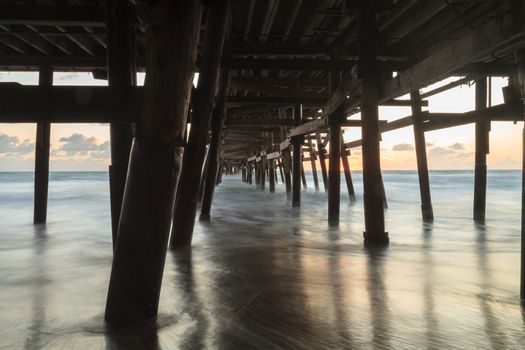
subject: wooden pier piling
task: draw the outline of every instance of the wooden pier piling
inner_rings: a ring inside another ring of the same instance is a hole
[[[291,176],[292,168],[292,158],[289,146],[281,151],[282,155],[282,159],[285,181],[285,187],[287,196],[287,200],[292,198],[292,180]]]
[[[489,143],[490,121],[478,121],[475,125],[475,168],[474,191],[474,197],[473,216],[474,220],[482,222],[485,221],[486,201],[487,171],[487,159],[486,157],[489,152]],[[476,110],[486,109],[487,105],[487,77],[479,78],[475,83],[475,97],[476,101],[475,106]]]
[[[219,80],[221,60],[230,7],[230,0],[218,0],[210,3],[208,10],[206,31],[205,35],[203,53],[200,59],[200,71],[198,84],[193,101],[193,117],[187,146],[185,150],[180,182],[180,191],[175,206],[170,247],[173,248],[191,245],[197,208],[198,187],[202,174],[202,170],[214,98],[216,94]]]
[[[109,326],[146,323],[155,324],[158,308],[163,271],[173,211],[174,199],[181,165],[183,140],[191,89],[202,10],[199,2],[188,0],[160,0],[155,3],[152,13],[152,26],[148,28],[147,61],[143,111],[132,147],[123,203],[108,292],[105,317]]]
[[[340,180],[341,173],[340,168],[341,146],[341,125],[340,123],[344,115],[337,110],[334,114],[330,115],[329,151],[329,163],[328,186],[328,216],[329,222],[334,223],[338,222],[340,209]]]
[[[347,185],[347,189],[350,201],[351,202],[355,202],[356,200],[354,187],[348,158],[350,150],[346,150],[345,148],[344,139],[342,135],[341,136],[341,160],[343,167],[346,185]]]
[[[326,193],[327,189],[328,191],[328,177],[326,165],[326,155],[325,150],[320,133],[316,133],[316,140],[319,159],[322,177],[324,189]]]
[[[363,122],[362,129],[363,169],[364,203],[365,229],[364,236],[366,243],[384,244],[389,241],[388,234],[385,230],[384,219],[384,212],[381,185],[380,150],[380,139],[378,113],[380,80],[380,71],[377,59],[377,49],[378,37],[376,19],[376,0],[361,0],[358,16],[358,51],[359,55],[358,72],[359,76],[362,80],[361,87],[361,113]]]
[[[268,161],[269,165],[269,191],[273,193],[275,190],[276,181],[275,171],[274,166],[275,168],[275,161],[272,159]]]
[[[304,159],[304,154],[305,153],[301,152],[301,178],[302,184],[304,189],[307,189],[307,183],[306,176],[304,168],[304,165],[302,160]]]
[[[230,74],[228,71],[223,71],[221,74],[218,94],[216,104],[213,110],[211,122],[211,135],[210,144],[208,152],[208,169],[206,178],[204,184],[204,191],[199,220],[209,220],[210,218],[211,209],[219,167],[219,155],[222,131],[226,115],[227,99],[229,90]],[[243,167],[243,181],[247,180],[246,167]]]
[[[47,219],[48,190],[49,174],[50,133],[51,123],[41,122],[37,124],[36,132],[35,155],[35,168],[34,191],[34,224],[42,224],[46,223]],[[53,68],[48,66],[42,66],[39,70],[39,86],[46,86],[48,87],[53,85]]]
[[[127,102],[124,97],[132,86],[136,85],[136,76],[134,34],[131,19],[132,14],[129,1],[123,0],[110,0],[107,4],[106,12],[107,30],[107,67],[108,85],[116,90],[117,94],[113,113],[117,116],[123,110],[122,105]],[[109,170],[111,215],[113,246],[115,245],[123,198],[133,135],[133,128],[132,124],[110,123],[111,164]]]
[[[422,114],[421,97],[419,91],[415,91],[410,94],[411,98],[413,123],[413,127],[417,165],[419,183],[421,202],[422,221],[427,222],[432,222],[434,219],[429,180],[428,165],[427,160],[425,135],[422,124]]]
[[[301,201],[301,171],[302,161],[301,156],[302,152],[301,148],[302,148],[303,136],[293,136],[292,139],[293,149],[292,172],[292,207],[300,207]],[[293,111],[293,119],[296,126],[300,125],[302,121],[302,105],[295,105]]]
[[[308,146],[310,155],[310,159],[312,171],[312,175],[314,183],[315,191],[318,192],[319,190],[318,174],[317,173],[316,159],[317,159],[314,147],[313,146],[312,141],[310,138],[308,141]]]

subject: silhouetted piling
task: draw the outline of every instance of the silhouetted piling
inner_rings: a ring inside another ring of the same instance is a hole
[[[426,222],[432,222],[434,218],[431,198],[426,150],[426,143],[424,129],[423,131],[422,118],[423,118],[421,104],[421,99],[419,91],[411,92],[411,104],[413,123],[413,129],[414,135],[417,164],[421,203],[422,219]]]
[[[107,53],[108,85],[117,92],[117,96],[112,107],[113,113],[117,115],[124,110],[123,106],[126,102],[126,95],[131,87],[136,85],[136,78],[134,32],[131,22],[132,15],[129,1],[123,0],[112,0],[107,2]],[[130,151],[133,135],[133,128],[132,124],[112,123],[110,129],[111,163],[109,171],[111,214],[113,245],[115,245],[127,174]]]
[[[302,152],[301,148],[302,148],[303,136],[293,136],[292,139],[293,149],[292,172],[292,207],[300,207],[301,199],[301,171],[302,161],[301,156]],[[295,105],[293,111],[294,125],[299,126],[302,121],[302,105]]]
[[[346,185],[347,185],[347,189],[350,201],[355,202],[356,200],[352,177],[348,158],[349,154],[350,151],[345,149],[344,140],[342,134],[341,136],[341,160],[343,167]]]
[[[198,187],[202,174],[202,170],[213,104],[217,89],[220,72],[220,66],[230,7],[230,0],[217,0],[209,4],[203,52],[200,58],[199,80],[193,101],[193,115],[189,138],[185,151],[180,180],[180,191],[175,206],[170,247],[173,248],[191,245],[197,208],[197,201]]]
[[[175,1],[161,0],[155,3],[152,20],[157,26],[149,27],[148,38],[146,77],[142,115],[132,147],[121,216],[118,229],[104,319],[112,326],[134,323],[152,322],[156,321],[164,265],[173,210],[174,198],[179,177],[183,140],[192,82],[198,34],[201,21],[201,2],[186,0]]]
[[[358,16],[358,40],[359,62],[358,71],[362,80],[361,87],[361,117],[363,121],[362,132],[363,167],[364,203],[365,225],[364,239],[369,243],[388,243],[388,234],[385,230],[383,202],[381,184],[380,153],[380,139],[378,113],[380,82],[380,69],[377,59],[377,53],[378,35],[376,23],[376,1],[361,0]]]
[[[318,132],[316,135],[316,140],[319,159],[322,177],[324,189],[326,193],[327,189],[328,191],[328,178],[326,164],[326,157],[325,148],[322,141],[321,135]]]
[[[275,185],[276,185],[275,181],[276,179],[274,165],[275,167],[275,161],[272,159],[268,161],[269,163],[269,191],[271,192],[275,192]]]
[[[487,168],[486,157],[489,152],[489,141],[490,121],[477,121],[475,125],[475,170],[474,195],[473,218],[478,221],[485,221],[486,202]],[[487,78],[485,77],[476,80],[475,87],[476,110],[486,109],[487,105]]]
[[[312,144],[312,140],[310,138],[308,141],[308,145],[310,156],[310,162],[312,170],[312,175],[314,183],[315,190],[319,192],[319,185],[317,173],[316,160],[316,153]]]
[[[35,150],[35,168],[34,191],[34,224],[41,224],[46,223],[47,217],[48,192],[49,172],[50,133],[50,123],[41,122],[37,124]],[[39,72],[39,86],[45,86],[49,87],[53,85],[53,71],[52,67],[46,66],[41,66]]]
[[[215,188],[216,179],[218,175],[219,167],[219,153],[221,142],[221,136],[226,116],[227,99],[229,91],[230,72],[224,70],[221,74],[219,91],[216,104],[213,110],[211,124],[211,134],[210,145],[208,151],[208,169],[206,178],[204,184],[204,190],[203,199],[201,207],[200,220],[209,220]],[[243,181],[246,181],[246,167],[243,167]]]

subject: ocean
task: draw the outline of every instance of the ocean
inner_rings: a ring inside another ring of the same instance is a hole
[[[108,174],[99,172],[56,172],[50,174],[48,220],[45,226],[33,226],[33,173],[0,173],[0,349],[432,349],[523,349],[525,345],[525,311],[519,300],[521,171],[488,171],[486,224],[472,221],[473,171],[430,171],[430,181],[435,220],[433,224],[422,224],[416,171],[385,171],[383,175],[389,207],[385,213],[391,244],[385,249],[364,248],[363,239],[362,178],[360,172],[352,172],[358,201],[350,203],[342,175],[340,224],[336,227],[328,225],[326,193],[314,191],[311,174],[307,173],[309,188],[303,190],[301,209],[292,208],[279,177],[276,193],[263,192],[241,181],[240,176],[224,176],[222,184],[217,188],[209,223],[196,222],[193,248],[167,253],[157,329],[117,334],[104,329],[103,316],[112,258]]]

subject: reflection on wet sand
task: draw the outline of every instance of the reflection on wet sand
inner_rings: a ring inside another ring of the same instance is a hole
[[[166,262],[158,326],[123,330],[105,329],[102,318],[111,260],[111,243],[107,221],[87,232],[91,220],[78,218],[75,227],[66,221],[52,223],[29,232],[18,233],[11,226],[1,231],[0,278],[4,281],[0,290],[0,309],[10,311],[0,314],[0,348],[53,349],[302,349],[422,349],[464,348],[519,349],[525,342],[525,311],[516,300],[518,289],[516,265],[504,263],[517,257],[509,247],[516,243],[512,239],[496,245],[492,226],[474,226],[470,220],[458,220],[450,225],[462,225],[462,232],[452,230],[450,226],[439,222],[399,233],[390,228],[392,243],[386,248],[363,247],[361,235],[349,227],[361,227],[348,219],[360,216],[357,205],[344,207],[339,228],[326,225],[325,212],[312,202],[325,200],[323,193],[303,193],[304,206],[299,210],[288,207],[283,190],[271,196],[227,178],[218,190],[212,222],[197,223],[194,247],[169,253]],[[400,217],[396,211],[396,201],[392,200],[389,218]],[[390,221],[390,227],[406,227],[404,222]]]

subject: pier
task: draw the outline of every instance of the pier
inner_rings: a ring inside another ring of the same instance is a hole
[[[48,217],[50,133],[56,123],[109,123],[112,159],[109,172],[112,261],[104,318],[109,329],[159,323],[159,303],[165,266],[199,270],[198,263],[208,267],[205,256],[191,253],[195,225],[212,236],[217,227],[218,237],[208,238],[206,244],[217,245],[208,258],[229,260],[226,267],[260,279],[247,285],[247,289],[273,290],[261,297],[242,293],[242,286],[229,291],[241,301],[225,310],[248,322],[246,333],[256,318],[239,312],[237,308],[264,314],[263,326],[272,321],[272,300],[301,284],[307,293],[317,293],[313,281],[306,281],[310,267],[320,274],[331,272],[331,267],[317,268],[299,260],[303,252],[286,255],[261,243],[243,252],[243,244],[264,239],[252,233],[243,238],[238,231],[229,236],[222,216],[216,226],[217,214],[235,217],[241,209],[233,197],[221,194],[235,203],[216,210],[216,192],[242,186],[242,199],[279,201],[275,222],[256,218],[242,228],[270,234],[271,239],[281,240],[268,228],[282,220],[301,220],[303,209],[322,195],[325,211],[319,218],[340,236],[345,234],[349,202],[362,204],[363,217],[352,216],[352,225],[359,226],[359,246],[354,237],[350,249],[364,252],[373,322],[387,335],[395,320],[389,317],[383,287],[389,284],[375,278],[389,273],[390,248],[403,233],[385,219],[388,188],[381,167],[381,139],[384,134],[403,128],[413,128],[420,201],[413,204],[420,209],[419,221],[423,231],[442,218],[435,215],[424,133],[469,124],[475,125],[474,195],[471,202],[472,222],[482,228],[491,213],[487,211],[487,160],[492,122],[524,122],[525,5],[522,1],[360,0],[281,1],[277,0],[166,0],[48,1],[32,5],[16,0],[0,8],[0,71],[39,71],[39,86],[0,83],[0,123],[37,123],[33,223],[44,226]],[[476,93],[473,111],[457,113],[430,113],[427,98],[459,86],[474,84]],[[306,324],[315,320],[302,319],[300,291],[289,296],[296,304],[278,305],[288,327],[305,331],[298,339],[320,338],[327,330]],[[353,336],[352,321],[336,311],[345,304],[338,290],[322,290],[333,295],[334,313],[330,326],[344,325],[336,337],[343,346],[360,344]],[[97,79],[107,80],[109,86],[53,86],[53,72],[91,72]],[[515,291],[515,303],[525,301],[525,178],[523,174],[522,191],[520,289]],[[344,245],[335,247],[329,242],[322,242],[329,265],[352,264]],[[355,175],[347,158],[357,147],[362,150],[362,194],[354,186]],[[491,78],[508,77],[503,104],[490,104]],[[396,120],[383,120],[378,107],[410,107],[410,114]],[[177,301],[179,310],[199,308],[207,302],[194,294]],[[327,277],[335,287],[343,281],[353,284],[350,265]],[[179,293],[193,293],[188,275],[175,271]],[[296,338],[281,339],[282,334],[273,344],[299,348]],[[360,129],[361,139],[345,140],[344,131],[350,128]],[[302,273],[298,277],[286,269],[285,264],[300,264]],[[145,86],[137,86],[137,72],[146,72]],[[234,254],[254,254],[246,265]],[[217,283],[216,289],[235,280],[234,274]],[[422,89],[447,79],[451,82],[432,89]],[[421,259],[432,257],[433,252],[424,250]],[[191,83],[198,72],[196,87]],[[284,282],[281,272],[291,278]],[[341,178],[346,186],[341,194]],[[313,169],[311,184],[308,169]]]

